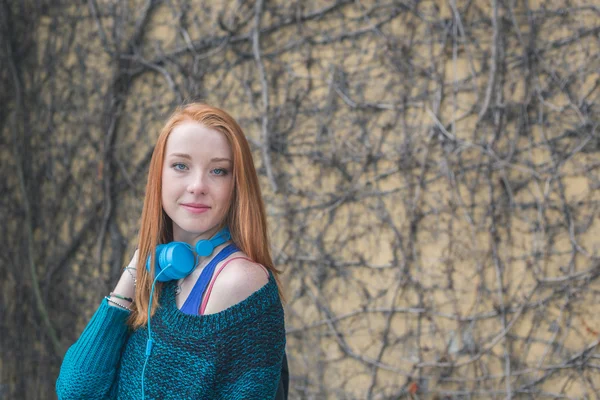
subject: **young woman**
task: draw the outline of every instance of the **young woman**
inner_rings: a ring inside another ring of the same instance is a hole
[[[150,165],[138,243],[139,247],[115,288],[102,302],[80,337],[66,353],[56,385],[58,399],[266,399],[287,397],[287,363],[284,352],[285,348],[284,314],[280,298],[280,284],[269,251],[265,211],[249,146],[239,125],[225,111],[195,102],[178,109],[167,122],[159,136]]]

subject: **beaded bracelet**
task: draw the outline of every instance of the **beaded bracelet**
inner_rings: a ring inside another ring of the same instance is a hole
[[[132,298],[123,296],[114,292],[112,292],[111,291],[110,296],[127,301],[131,303],[133,302],[133,300]]]
[[[129,311],[131,310],[127,307],[111,299],[110,296],[105,296],[105,299],[109,302],[116,305],[117,306],[125,310]]]
[[[134,282],[134,287],[136,286],[137,280],[135,275],[130,271],[131,269],[136,270],[136,268],[132,267],[125,267],[125,270],[129,273],[132,278]]]

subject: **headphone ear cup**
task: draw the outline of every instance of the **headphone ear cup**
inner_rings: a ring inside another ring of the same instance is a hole
[[[157,279],[162,282],[181,279],[190,274],[194,269],[196,265],[196,259],[191,248],[187,243],[181,242],[172,242],[162,246],[160,253],[157,252],[157,259],[160,265],[160,270],[165,272]]]
[[[161,265],[159,261],[162,251],[166,245],[165,244],[161,244],[156,247],[155,255],[154,270],[155,275],[153,276],[158,276],[160,273],[159,281],[161,281],[165,274],[161,274],[162,270]],[[151,262],[152,256],[149,256],[146,263],[146,268],[149,273],[152,273],[151,266]]]
[[[196,252],[199,256],[206,257],[211,255],[216,247],[226,242],[231,239],[231,235],[229,230],[226,226],[213,237],[214,238],[200,240],[196,243],[195,248]]]
[[[195,247],[197,255],[204,257],[210,256],[213,252],[215,247],[211,241],[209,240],[204,239],[197,242]]]
[[[160,252],[157,251],[157,262],[161,271],[163,271],[160,277],[158,277],[158,281],[164,282],[174,279],[170,275],[170,269],[171,271],[170,264],[168,257],[169,246],[173,243],[163,244]]]

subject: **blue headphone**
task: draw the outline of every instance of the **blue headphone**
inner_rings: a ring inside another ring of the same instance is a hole
[[[206,239],[198,241],[195,246],[195,252],[197,256],[194,255],[194,249],[188,244],[184,242],[171,242],[167,244],[161,244],[156,247],[155,260],[155,276],[158,281],[163,282],[182,279],[190,274],[195,268],[198,262],[198,257],[203,257],[210,256],[216,247],[226,242],[232,238],[230,232],[226,226],[210,239]],[[147,257],[146,268],[151,273],[151,257]]]

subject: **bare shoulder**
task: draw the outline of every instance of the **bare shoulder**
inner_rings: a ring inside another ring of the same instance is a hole
[[[268,277],[265,267],[246,259],[236,259],[229,262],[216,278],[204,314],[211,314],[219,312],[236,304],[244,300],[268,283]]]

